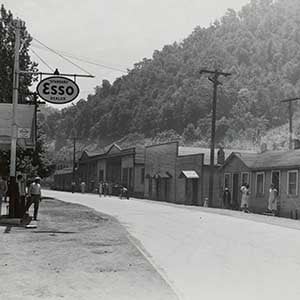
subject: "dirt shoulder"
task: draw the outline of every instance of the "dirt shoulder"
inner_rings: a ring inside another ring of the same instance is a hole
[[[0,299],[10,300],[57,299],[84,300],[114,299],[141,299],[146,300],[158,299],[169,300],[178,299],[172,290],[140,252],[129,240],[126,231],[114,218],[104,215],[84,206],[71,204],[51,199],[46,199],[41,202],[39,217],[38,228],[34,229],[27,229],[19,227],[0,226]]]

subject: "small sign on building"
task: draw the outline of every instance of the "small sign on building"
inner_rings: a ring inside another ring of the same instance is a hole
[[[31,137],[31,129],[29,128],[18,128],[18,133],[17,137],[19,138],[23,138],[28,139]]]

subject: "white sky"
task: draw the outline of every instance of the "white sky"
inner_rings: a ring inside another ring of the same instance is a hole
[[[197,25],[205,27],[224,14],[227,8],[238,10],[245,4],[250,0],[125,0],[86,0],[82,1],[74,0],[2,0],[1,3],[15,15],[26,21],[26,25],[31,35],[53,49],[91,61],[125,70],[132,68],[134,63],[145,57],[150,58],[154,50],[161,49],[164,45],[179,41],[188,36]],[[97,77],[93,79],[77,79],[81,89],[78,99],[85,98],[88,94],[93,93],[95,85],[100,85],[103,79],[107,79],[111,81],[125,73],[107,69],[74,60],[72,60]],[[39,44],[33,42],[33,50],[39,55],[53,68],[57,68],[63,73],[83,73],[60,58],[40,48]],[[49,72],[48,68],[32,53],[33,59],[40,63],[40,71]]]

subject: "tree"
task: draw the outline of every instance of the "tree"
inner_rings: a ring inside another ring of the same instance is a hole
[[[14,21],[13,14],[5,9],[3,4],[1,5],[0,12],[0,103],[11,103],[12,101],[13,80],[14,64],[14,56],[15,34]],[[20,59],[20,69],[24,71],[37,71],[37,64],[30,59],[29,52],[29,48],[32,38],[27,31],[25,25],[21,30],[21,48],[19,53]],[[19,103],[23,103],[29,92],[29,88],[32,84],[35,78],[32,74],[23,74],[20,76],[19,95]]]

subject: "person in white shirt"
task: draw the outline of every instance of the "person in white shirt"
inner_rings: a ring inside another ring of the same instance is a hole
[[[28,192],[28,196],[29,198],[26,204],[25,210],[26,214],[33,203],[34,205],[34,214],[33,218],[36,222],[37,219],[39,204],[41,200],[41,187],[40,182],[41,178],[40,177],[36,177],[34,180],[34,181],[30,186]]]
[[[6,181],[4,177],[0,177],[0,215],[1,217],[1,212],[3,198],[4,200],[8,189],[8,186]]]

